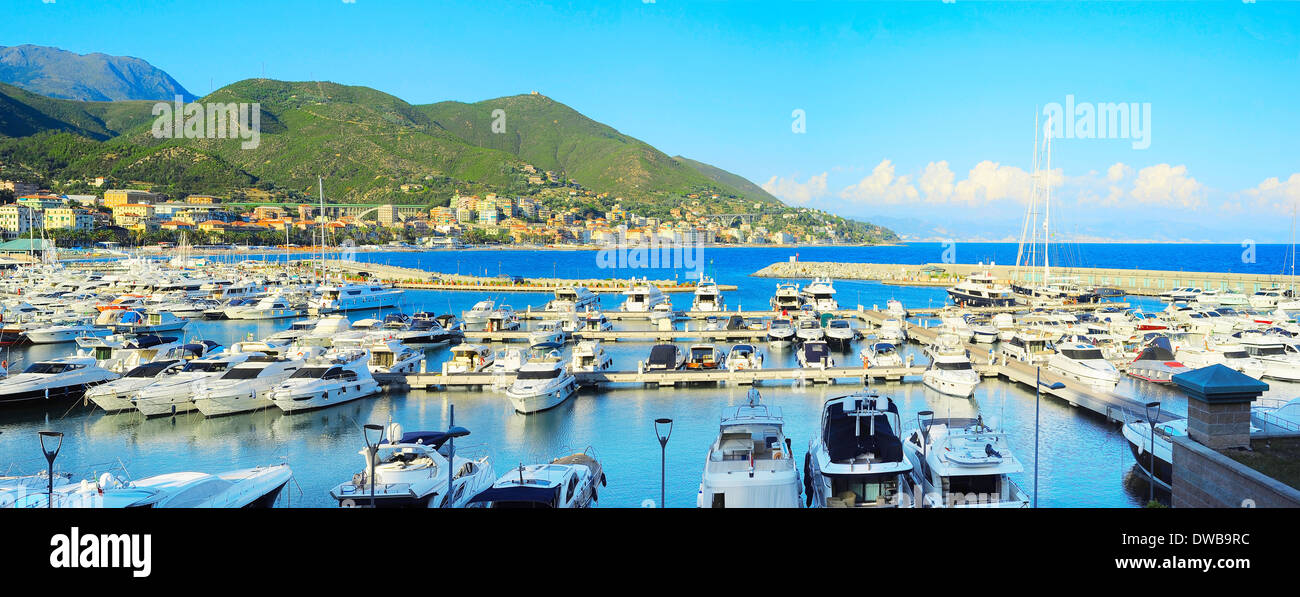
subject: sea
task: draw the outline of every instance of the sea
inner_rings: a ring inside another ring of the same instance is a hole
[[[128,479],[179,471],[215,472],[287,461],[295,479],[280,498],[280,506],[335,507],[328,491],[364,468],[362,424],[399,422],[407,431],[446,429],[453,404],[456,424],[472,432],[456,444],[462,454],[488,455],[499,477],[521,464],[541,462],[587,449],[602,462],[609,484],[599,492],[601,507],[695,507],[707,450],[716,437],[723,409],[744,402],[748,386],[696,386],[652,389],[629,385],[582,391],[559,407],[533,416],[515,413],[499,390],[398,391],[316,411],[287,415],[275,409],[208,419],[196,413],[147,420],[137,413],[108,414],[80,404],[3,409],[0,413],[0,466],[5,474],[35,473],[45,467],[36,431],[53,430],[66,434],[56,468],[90,480],[107,471]],[[1118,425],[1094,413],[997,378],[985,378],[971,400],[941,396],[916,381],[876,383],[871,387],[896,401],[904,429],[916,426],[918,411],[931,410],[938,416],[982,416],[987,423],[1008,433],[1010,446],[1025,468],[1011,478],[1043,507],[1136,507],[1146,503],[1152,490],[1136,467]],[[1015,243],[910,243],[893,247],[706,248],[688,264],[660,262],[653,268],[611,267],[598,251],[550,249],[359,251],[356,260],[449,273],[597,279],[606,278],[694,279],[701,271],[739,289],[724,294],[728,309],[765,309],[778,280],[749,275],[771,263],[789,260],[917,264],[943,261],[945,250],[958,263],[1015,263]],[[1290,245],[1258,245],[1247,260],[1240,245],[1156,244],[1083,244],[1052,258],[1062,266],[1280,273],[1289,262]],[[781,410],[799,463],[817,431],[823,402],[859,389],[860,383],[833,384],[764,383],[758,387],[764,402]],[[483,298],[509,303],[517,310],[540,309],[551,298],[547,293],[407,290],[401,310],[459,314]],[[938,306],[947,299],[943,288],[891,286],[869,281],[836,281],[837,297],[842,306],[880,306],[895,298],[910,307]],[[290,319],[271,322],[193,321],[182,334],[226,344],[288,328]],[[1164,411],[1185,415],[1186,400],[1179,391],[1125,378],[1116,391],[1148,401],[1159,401]],[[649,354],[649,342],[607,343],[617,369],[632,369]],[[74,351],[69,344],[18,347],[4,356],[17,366]],[[794,350],[763,346],[766,367],[796,366]],[[662,452],[653,426],[657,418],[673,419],[671,437]],[[426,369],[436,371],[449,355],[442,346],[426,351]],[[1270,382],[1269,398],[1293,398],[1300,386]],[[1164,308],[1157,299],[1128,297],[1131,305],[1150,311]],[[834,356],[840,364],[859,363],[858,346]],[[621,296],[601,295],[602,309],[616,310]],[[688,308],[690,293],[670,295],[676,309]],[[391,312],[349,312],[352,320]],[[284,255],[251,255],[251,259],[284,260]],[[905,350],[924,363],[916,346]]]

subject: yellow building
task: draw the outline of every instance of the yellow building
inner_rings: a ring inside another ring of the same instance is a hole
[[[66,207],[59,207],[44,210],[43,226],[48,229],[90,230],[94,228],[94,217],[88,210]]]
[[[111,189],[105,191],[103,205],[110,208],[114,208],[121,205],[134,204],[151,204],[157,200],[157,195],[148,191],[129,189]]]
[[[17,204],[0,205],[0,229],[6,238],[14,238],[34,228],[40,228],[43,223],[36,210]]]
[[[120,204],[112,207],[112,211],[115,224],[119,226],[128,227],[134,226],[139,223],[152,221],[154,214],[154,206],[146,204],[127,203],[129,204]]]

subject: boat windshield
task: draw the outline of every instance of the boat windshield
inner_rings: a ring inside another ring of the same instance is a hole
[[[326,373],[332,368],[329,367],[303,367],[291,375],[290,378],[305,378],[316,379],[325,377]]]
[[[207,372],[212,373],[225,371],[229,368],[229,363],[225,361],[191,361],[186,364],[182,370],[184,372]]]
[[[972,369],[971,363],[967,361],[957,362],[941,362],[935,362],[935,368],[941,370],[968,370]]]
[[[50,374],[59,374],[64,373],[78,369],[83,366],[79,364],[65,363],[34,363],[25,369],[23,373]]]
[[[133,378],[150,378],[155,377],[165,369],[171,366],[176,361],[163,361],[144,364],[136,367],[127,372],[124,377]]]
[[[1073,360],[1101,360],[1104,358],[1101,353],[1100,349],[1062,349],[1061,353],[1066,357]]]
[[[1285,349],[1281,346],[1267,346],[1263,347],[1258,347],[1253,350],[1256,355],[1265,356],[1280,355],[1285,354]]]
[[[263,367],[237,367],[227,371],[221,378],[224,379],[231,379],[236,380],[257,378],[261,372],[265,370]]]
[[[536,370],[520,370],[517,375],[516,379],[521,380],[538,380],[553,379],[558,377],[561,371],[558,367],[554,369]]]

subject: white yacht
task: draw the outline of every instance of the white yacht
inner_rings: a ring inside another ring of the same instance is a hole
[[[635,284],[623,293],[626,298],[619,309],[625,312],[651,312],[661,305],[670,305],[668,296],[661,291],[656,285],[651,284],[646,281]]]
[[[737,344],[732,347],[725,358],[725,363],[727,370],[732,371],[761,369],[763,365],[764,357],[753,344]]]
[[[163,360],[146,363],[132,368],[121,377],[90,389],[86,393],[86,398],[100,408],[108,412],[116,412],[136,409],[133,400],[140,390],[159,382],[168,379],[181,371],[186,363],[178,360]]]
[[[369,351],[370,357],[368,368],[372,374],[390,374],[415,373],[426,356],[423,351],[409,346],[397,340],[385,339],[381,338],[362,344],[362,348]]]
[[[198,386],[202,380],[215,378],[224,374],[232,367],[254,356],[266,356],[259,352],[243,352],[233,350],[185,362],[180,371],[137,390],[132,397],[133,406],[147,417],[167,415],[195,410],[192,398],[194,388]]]
[[[1156,484],[1167,490],[1171,488],[1172,472],[1172,438],[1188,435],[1186,419],[1175,419],[1154,425],[1154,437],[1149,421],[1138,419],[1127,423],[1122,428],[1122,434],[1127,441],[1137,464],[1146,474],[1148,478],[1154,478]]]
[[[336,349],[307,360],[285,380],[270,390],[268,397],[281,410],[287,413],[327,407],[378,394],[382,390],[369,370],[370,352],[363,349]]]
[[[583,331],[613,331],[614,326],[604,314],[597,311],[589,311],[584,320]]]
[[[554,292],[554,298],[545,305],[545,310],[549,312],[579,312],[599,308],[599,297],[589,289],[583,286],[564,286],[557,288]]]
[[[830,352],[829,346],[825,341],[819,340],[804,342],[799,348],[797,352],[797,360],[800,367],[812,369],[827,369],[835,366],[835,361]]]
[[[470,310],[466,311],[462,314],[462,321],[467,324],[485,324],[492,313],[495,309],[495,302],[492,300],[483,300],[474,304]]]
[[[817,277],[799,292],[802,303],[810,305],[819,312],[839,310],[839,306],[834,297],[836,292],[829,277]]]
[[[294,306],[284,295],[277,294],[264,297],[252,306],[232,314],[227,314],[228,319],[261,320],[297,317],[305,314],[305,310]]]
[[[443,374],[470,373],[483,371],[491,367],[494,361],[494,354],[488,346],[477,344],[462,343],[451,348],[451,358],[443,364],[442,370]]]
[[[348,482],[336,486],[329,494],[344,507],[400,507],[413,508],[468,507],[475,496],[491,487],[496,476],[491,462],[487,457],[467,458],[452,452],[451,439],[468,435],[469,431],[459,427],[446,431],[422,431],[404,432],[398,423],[388,425],[385,439],[372,450],[364,447],[359,453],[365,460],[365,468]]]
[[[841,349],[847,349],[857,337],[857,332],[852,326],[849,320],[845,319],[834,319],[829,322],[824,330],[825,339],[834,347]]]
[[[697,501],[697,507],[728,508],[797,508],[801,506],[801,483],[790,441],[784,434],[784,421],[780,410],[764,405],[757,390],[750,388],[746,404],[725,410],[721,421],[719,434],[707,453]]]
[[[1300,352],[1296,351],[1295,347],[1279,337],[1256,333],[1254,334],[1242,334],[1239,342],[1249,356],[1257,360],[1263,367],[1263,377],[1285,381],[1300,381]]]
[[[1118,384],[1121,378],[1120,372],[1104,355],[1101,349],[1094,344],[1079,342],[1070,342],[1054,345],[1054,351],[1047,359],[1047,368],[1065,377],[1076,380],[1095,387],[1113,390]]]
[[[305,359],[297,357],[289,358],[269,356],[253,356],[231,368],[219,377],[205,379],[195,384],[192,399],[197,409],[205,416],[217,416],[258,410],[270,407],[274,404],[270,397],[273,390],[303,366]]]
[[[98,366],[93,357],[67,357],[38,361],[25,368],[22,373],[0,378],[0,405],[37,402],[66,399],[71,400],[81,399],[88,389],[118,378],[119,374]]]
[[[1254,378],[1259,379],[1263,377],[1266,370],[1265,364],[1249,354],[1245,348],[1231,338],[1213,338],[1208,337],[1203,340],[1201,345],[1181,345],[1176,348],[1175,356],[1181,362],[1194,369],[1217,364],[1221,364]]]
[[[471,499],[471,503],[493,508],[549,509],[554,508],[592,508],[598,501],[597,486],[606,484],[606,478],[600,463],[590,454],[590,450],[553,460],[549,464],[521,465],[502,476],[488,488]]]
[[[120,317],[108,327],[116,333],[123,334],[155,334],[181,330],[188,325],[188,320],[180,318],[169,312],[156,312],[142,313],[138,311],[121,311]]]
[[[860,357],[865,368],[891,368],[904,366],[904,360],[894,344],[882,341],[872,343],[860,351]]]
[[[542,358],[531,360],[523,365],[516,374],[514,383],[506,390],[506,395],[518,413],[529,414],[544,411],[559,405],[573,395],[576,389],[576,379],[556,351]]]
[[[770,305],[773,310],[785,313],[792,313],[798,311],[801,305],[800,293],[798,285],[790,283],[781,283],[776,286],[775,294],[770,301]]]
[[[577,343],[573,350],[571,357],[571,369],[576,372],[591,372],[609,370],[613,364],[613,359],[605,350],[600,341],[596,340],[584,340]]]
[[[804,472],[807,505],[815,507],[895,507],[911,502],[907,476],[913,467],[904,455],[900,439],[901,423],[896,405],[892,400],[868,389],[853,394],[827,400],[823,406],[819,434],[810,441]]]
[[[108,335],[111,331],[106,328],[97,327],[89,323],[65,323],[31,328],[25,330],[25,335],[32,344],[48,344],[73,342],[79,337],[102,336]]]
[[[340,312],[365,309],[376,309],[397,306],[403,295],[402,290],[376,284],[344,284],[340,285],[326,285],[319,287],[320,295],[309,300],[308,309],[312,314]]]
[[[912,465],[911,476],[914,482],[923,492],[919,503],[924,507],[1026,508],[1030,502],[1028,496],[1011,480],[1010,475],[1023,472],[1024,468],[1011,451],[1006,434],[989,429],[980,418],[933,418],[933,412],[923,411],[920,427],[908,433],[903,445],[904,453]]]
[[[947,291],[954,304],[959,306],[980,307],[1001,307],[1014,306],[1016,302],[1016,297],[1011,287],[997,282],[995,278],[988,272],[984,272],[971,275]]]
[[[820,341],[824,340],[826,334],[818,319],[810,317],[804,317],[797,320],[795,331],[795,338],[801,342]]]
[[[1255,309],[1274,309],[1282,302],[1288,299],[1285,291],[1279,287],[1263,288],[1256,292],[1248,298],[1249,306]]]
[[[487,319],[486,328],[489,331],[508,331],[519,330],[521,326],[520,320],[512,307],[507,304],[499,304],[489,315]]]
[[[887,318],[881,322],[880,327],[876,332],[876,337],[881,340],[897,344],[906,341],[908,338],[903,319]]]
[[[725,305],[719,287],[713,279],[707,276],[701,276],[695,290],[691,310],[699,312],[717,312],[725,310]]]
[[[958,338],[951,334],[941,334],[927,351],[931,361],[921,378],[924,385],[942,394],[965,398],[972,396],[980,381],[980,376],[973,368],[965,349]]]
[[[771,321],[768,328],[767,339],[770,344],[777,345],[788,345],[795,339],[796,333],[795,327],[790,320],[779,318]]]
[[[1010,339],[1000,342],[998,347],[999,353],[1009,359],[1017,360],[1031,365],[1045,364],[1052,353],[1048,347],[1054,338],[1054,333],[1044,330],[1030,329],[1026,328],[1015,332]]]
[[[561,328],[560,324],[555,321],[544,321],[539,323],[529,334],[528,338],[531,348],[541,348],[545,349],[558,348],[564,345],[567,340],[567,335]]]
[[[192,471],[169,473],[125,481],[109,473],[102,474],[96,482],[65,485],[62,490],[56,487],[54,507],[84,508],[271,508],[294,475],[287,463],[235,470],[213,474]],[[43,494],[28,507],[46,507],[47,499]]]

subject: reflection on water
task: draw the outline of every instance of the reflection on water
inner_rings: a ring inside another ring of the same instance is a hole
[[[660,450],[652,427],[655,418],[668,417],[676,422],[666,451],[668,506],[693,507],[707,450],[716,435],[723,408],[744,402],[748,387],[708,386],[649,388],[623,386],[596,391],[585,389],[556,409],[530,416],[515,414],[502,394],[492,390],[413,391],[367,399],[324,410],[286,415],[275,409],[205,420],[198,412],[146,420],[137,413],[108,414],[85,407],[5,409],[0,415],[0,464],[13,472],[33,472],[45,468],[35,431],[45,428],[67,434],[58,467],[82,475],[125,468],[132,478],[180,470],[219,471],[287,460],[303,493],[294,504],[333,507],[327,491],[363,467],[361,424],[399,422],[408,430],[445,428],[449,404],[456,404],[456,422],[473,432],[458,447],[490,453],[499,476],[518,464],[543,461],[591,446],[605,468],[610,485],[601,491],[602,505],[636,507],[647,499],[658,500]],[[1041,403],[1040,504],[1044,506],[1135,506],[1147,502],[1147,490],[1115,423],[1048,397]],[[1026,388],[997,379],[985,379],[971,400],[942,396],[916,382],[875,384],[875,389],[896,399],[905,429],[915,425],[917,411],[932,410],[940,417],[983,417],[991,426],[1003,428],[1026,471],[1012,476],[1028,493],[1034,488],[1034,396]],[[822,402],[861,387],[847,380],[836,385],[776,383],[760,387],[765,403],[782,408],[798,459],[818,429]],[[404,310],[457,311],[483,298],[503,299],[520,309],[543,306],[549,294],[438,293],[409,291]],[[836,282],[843,303],[883,304],[895,296],[910,305],[942,302],[943,289],[889,287],[873,283]],[[195,322],[184,334],[229,344],[250,335],[264,336],[289,326],[283,322]],[[1117,391],[1160,401],[1166,410],[1182,414],[1187,406],[1180,392],[1126,379]],[[765,307],[774,281],[718,280],[723,283],[745,282],[745,290],[728,294],[728,306]],[[616,369],[632,369],[649,354],[650,343],[608,344]],[[15,348],[11,359],[33,360],[67,354],[73,345]],[[761,344],[767,368],[795,366],[793,349],[775,350]],[[433,371],[448,357],[445,347],[428,350],[428,370]],[[856,347],[835,357],[843,364],[857,364]],[[689,306],[690,295],[673,295],[677,308]],[[619,297],[605,296],[602,303],[613,310]],[[903,350],[924,362],[915,346]],[[1286,395],[1292,388],[1276,388],[1269,393]],[[354,313],[353,321],[379,313]]]

